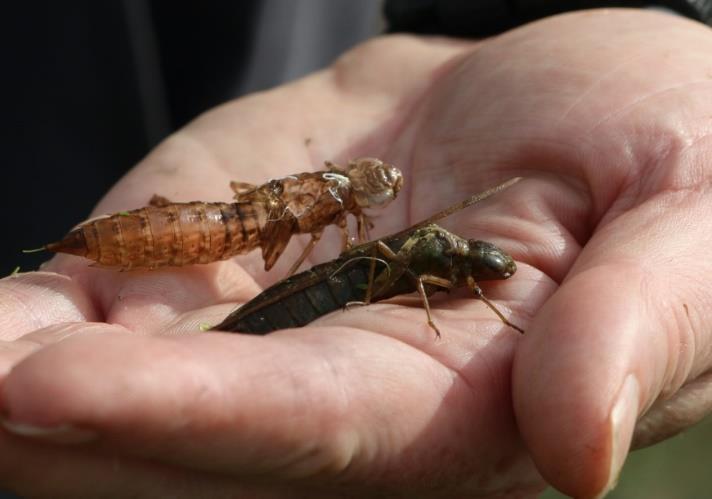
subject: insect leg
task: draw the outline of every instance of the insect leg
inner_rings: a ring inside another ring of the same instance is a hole
[[[309,242],[304,249],[301,255],[288,271],[286,277],[288,277],[295,273],[298,268],[302,264],[309,254],[313,249],[320,239],[322,235],[322,231],[320,231],[311,233],[311,238]]]
[[[364,300],[363,304],[369,304],[373,297],[383,290],[386,290],[394,283],[407,271],[416,279],[418,278],[407,269],[408,257],[411,248],[415,243],[417,238],[411,238],[406,242],[397,254],[381,240],[376,241],[373,248],[372,259],[370,263],[368,281]],[[376,278],[375,272],[375,265],[378,260],[377,253],[380,253],[388,261],[398,263],[399,265],[388,268]],[[379,288],[374,292],[375,281],[379,281]]]
[[[518,331],[519,333],[524,334],[524,330],[510,322],[496,307],[490,300],[485,297],[482,290],[471,276],[468,276],[467,281],[468,287],[472,290],[476,297],[484,302],[498,317],[504,324]]]
[[[424,274],[417,277],[418,292],[423,300],[424,305],[428,319],[428,324],[436,331],[438,339],[440,336],[438,329],[436,328],[432,319],[427,298],[427,292],[425,291],[424,284],[429,284],[447,289],[451,289],[455,286],[450,280],[433,275],[428,274]]]
[[[374,226],[369,217],[363,213],[359,213],[357,217],[357,226],[358,236],[361,243],[366,242],[370,240],[370,231]]]
[[[346,170],[337,164],[331,161],[328,160],[324,162],[324,164],[325,168],[330,171],[336,173],[343,174],[347,171]]]
[[[369,268],[368,282],[364,299],[364,303],[368,305],[371,301],[373,292],[373,285],[375,278],[375,269],[376,259],[371,260]],[[374,257],[377,250],[377,247],[374,247]],[[378,242],[381,244],[383,243],[380,241]]]
[[[151,206],[158,207],[164,207],[173,204],[170,200],[163,196],[156,194],[154,194],[151,198],[149,202],[150,207]]]
[[[374,294],[374,285],[377,279],[375,275],[376,263],[378,261],[377,254],[380,252],[388,261],[401,262],[403,258],[400,254],[393,252],[384,242],[379,240],[373,248],[372,257],[369,268],[369,274],[365,297],[363,302],[364,306],[370,304]],[[394,282],[398,280],[404,271],[403,267],[392,271],[388,267],[384,272],[386,273],[385,282],[382,282],[378,290],[386,289]],[[385,274],[380,274],[379,277]]]
[[[338,220],[337,225],[340,229],[342,234],[342,252],[351,249],[352,245],[350,238],[346,216],[343,216]]]
[[[433,275],[428,274],[424,274],[419,276],[419,277],[425,284],[429,284],[437,286],[448,289],[452,289],[455,285],[450,280]]]
[[[247,194],[256,190],[258,188],[253,184],[248,183],[244,182],[232,181],[231,180],[230,185],[231,190],[235,193],[234,199],[239,202],[241,196]]]

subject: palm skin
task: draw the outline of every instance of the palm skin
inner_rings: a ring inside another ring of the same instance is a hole
[[[482,303],[458,293],[432,304],[443,339],[436,341],[416,301],[379,304],[330,315],[307,327],[262,337],[198,332],[198,323],[216,323],[231,310],[282,276],[301,248],[293,241],[272,272],[263,274],[259,252],[207,266],[121,274],[87,267],[86,261],[60,255],[41,272],[0,280],[3,382],[2,405],[8,427],[26,435],[0,434],[0,477],[7,486],[32,495],[218,497],[289,497],[389,495],[413,497],[534,496],[547,482],[576,497],[595,496],[613,478],[633,436],[636,418],[650,409],[639,423],[636,443],[666,436],[656,418],[673,412],[689,423],[705,412],[711,398],[702,381],[710,366],[708,259],[702,257],[712,238],[707,167],[712,88],[708,58],[712,37],[706,28],[670,16],[633,11],[595,11],[550,18],[477,44],[396,36],[372,41],[350,52],[329,69],[291,85],[234,102],[206,114],[162,144],[106,196],[94,211],[104,213],[140,207],[156,192],[175,200],[228,200],[230,180],[253,182],[318,167],[322,161],[373,155],[402,167],[407,184],[397,200],[376,221],[375,237],[407,227],[455,201],[519,174],[526,179],[478,207],[454,215],[445,224],[459,235],[492,241],[512,254],[520,268],[510,281],[484,284],[485,292],[528,334],[522,337],[502,325]],[[341,242],[335,229],[317,246],[310,263],[334,258]],[[699,395],[692,406],[676,404],[693,385]]]

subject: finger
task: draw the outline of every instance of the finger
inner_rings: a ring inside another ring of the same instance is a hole
[[[65,340],[75,335],[82,334],[86,335],[95,334],[124,333],[129,332],[125,329],[118,326],[102,323],[82,322],[67,322],[51,325],[24,335],[16,340],[0,342],[0,381],[4,378],[16,364],[33,353],[43,348]]]
[[[711,322],[712,298],[706,284],[712,276],[712,267],[705,255],[710,244],[712,202],[708,193],[679,189],[652,195],[634,209],[610,222],[590,241],[567,280],[542,309],[516,354],[514,374],[515,409],[524,436],[543,474],[558,489],[575,496],[591,496],[611,487],[615,482],[630,445],[637,418],[659,398],[667,398],[683,385],[709,369],[712,340],[705,325]]]
[[[507,386],[508,366],[516,334],[482,340],[483,353],[476,359],[458,353],[459,375],[418,350],[383,336],[342,328],[316,328],[312,330],[288,331],[263,338],[212,333],[190,338],[126,337],[74,338],[37,353],[15,368],[3,385],[3,408],[12,424],[49,429],[43,434],[62,440],[52,429],[90,431],[97,447],[108,446],[123,453],[203,470],[237,475],[268,473],[284,478],[303,477],[393,486],[460,487],[464,489],[497,488],[503,476],[521,488],[541,486],[521,449],[511,416]],[[506,463],[498,468],[493,479],[492,462]]]
[[[23,497],[60,497],[83,498],[110,497],[160,497],[183,498],[206,497],[242,497],[261,498],[284,497],[283,492],[266,484],[239,482],[231,478],[179,468],[172,467],[145,460],[129,459],[84,449],[61,447],[29,441],[0,431],[0,480],[3,490],[13,492]],[[316,491],[312,491],[304,497],[317,497]]]
[[[284,485],[264,477],[255,476],[238,479],[227,476],[170,466],[147,460],[134,459],[82,449],[52,446],[48,444],[36,443],[0,432],[0,485],[3,490],[15,493],[22,497],[77,498],[118,497],[163,497],[192,499],[196,497],[225,498],[245,497],[252,499],[319,499],[375,497],[374,491],[365,484],[356,484],[345,489],[342,485],[329,486],[324,484],[311,485],[293,481]],[[427,493],[428,498],[447,498],[452,496]],[[408,497],[424,497],[414,491]]]

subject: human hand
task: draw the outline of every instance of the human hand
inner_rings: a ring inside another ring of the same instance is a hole
[[[501,325],[481,303],[461,295],[436,302],[433,313],[444,338],[436,342],[419,308],[380,304],[325,316],[312,326],[261,337],[197,332],[199,322],[215,322],[283,274],[300,250],[293,242],[270,274],[262,273],[259,252],[227,262],[172,270],[118,273],[87,267],[87,261],[61,255],[46,270],[0,281],[4,415],[18,429],[33,439],[0,434],[0,478],[23,494],[146,496],[361,496],[374,493],[434,497],[536,494],[545,479],[568,494],[585,497],[602,491],[628,447],[636,417],[662,396],[674,414],[683,414],[674,402],[710,367],[703,252],[708,235],[705,213],[706,118],[709,114],[708,30],[672,17],[635,11],[600,11],[553,18],[478,44],[394,37],[375,41],[356,49],[329,70],[278,90],[237,101],[205,115],[164,143],[113,189],[95,211],[102,213],[139,207],[155,192],[176,200],[229,198],[229,179],[254,182],[319,166],[320,160],[374,155],[403,168],[407,186],[376,224],[375,237],[399,230],[468,195],[517,174],[527,178],[479,207],[458,214],[445,223],[460,235],[492,240],[521,262],[514,278],[484,288],[527,333],[523,338]],[[315,250],[312,261],[334,258],[340,239],[334,230]],[[644,420],[640,440],[660,435],[653,409]],[[618,406],[618,431],[611,430],[614,400],[625,391],[632,402]],[[666,72],[650,75],[652,64],[665,65]],[[704,413],[704,398],[694,408]]]

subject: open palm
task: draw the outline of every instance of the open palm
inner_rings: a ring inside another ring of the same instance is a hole
[[[398,199],[375,220],[374,238],[400,230],[455,202],[515,175],[526,179],[480,205],[452,216],[444,224],[461,236],[490,240],[513,255],[520,269],[510,281],[484,284],[485,291],[512,321],[528,330],[524,338],[501,324],[483,304],[460,292],[432,302],[442,339],[436,340],[417,299],[410,298],[330,314],[309,326],[262,337],[199,332],[200,323],[216,324],[238,305],[282,277],[307,240],[293,241],[271,273],[263,273],[260,252],[205,266],[124,274],[90,267],[81,259],[59,255],[42,271],[0,280],[3,383],[2,402],[8,428],[29,438],[0,434],[0,475],[8,486],[33,494],[174,496],[362,496],[368,493],[437,497],[536,494],[546,480],[570,494],[589,497],[604,488],[626,454],[637,418],[663,395],[669,405],[655,405],[649,415],[676,409],[674,402],[710,368],[708,260],[700,257],[710,242],[707,121],[712,112],[712,82],[707,57],[712,37],[705,28],[672,17],[628,11],[600,11],[552,18],[477,44],[394,36],[374,41],[347,54],[330,69],[290,85],[230,103],[203,116],[167,140],[113,188],[94,211],[98,214],[140,207],[156,192],[176,201],[230,199],[230,179],[254,183],[369,154],[401,167],[406,183]],[[339,233],[331,229],[310,257],[310,264],[333,258],[340,249]],[[635,437],[640,443],[665,435],[649,416]],[[651,75],[650,68],[662,60],[666,70]],[[688,421],[705,411],[702,399]]]

